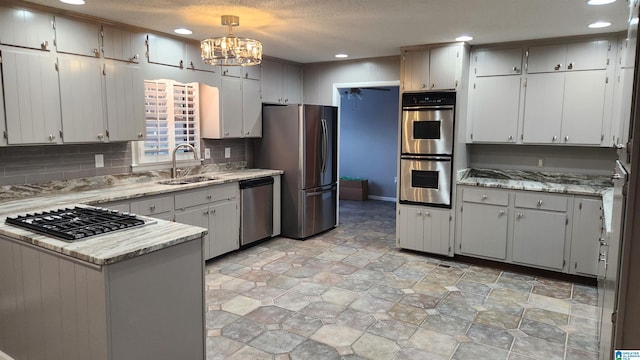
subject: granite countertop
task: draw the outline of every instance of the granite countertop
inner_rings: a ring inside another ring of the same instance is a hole
[[[48,183],[39,185],[4,186],[0,203],[0,234],[24,242],[100,266],[124,260],[184,242],[194,240],[206,233],[206,229],[157,219],[144,218],[152,222],[144,226],[102,235],[70,243],[3,223],[6,217],[31,212],[78,206],[97,206],[109,202],[133,199],[145,196],[162,194],[262,177],[283,174],[281,170],[245,169],[207,172],[206,168],[194,174],[216,177],[212,180],[196,183],[173,185],[162,184],[158,181],[167,180],[168,172],[155,172],[90,178]]]
[[[597,175],[589,175],[558,173],[517,170],[497,169],[479,169],[473,168],[464,170],[458,174],[457,185],[467,185],[518,190],[539,191],[544,192],[583,195],[601,196],[605,190],[610,189],[613,185],[609,176]]]

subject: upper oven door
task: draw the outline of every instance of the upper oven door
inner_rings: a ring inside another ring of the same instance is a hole
[[[454,106],[434,106],[432,107],[404,107],[402,113],[402,143],[401,154],[414,154],[452,155],[453,151],[454,119]]]

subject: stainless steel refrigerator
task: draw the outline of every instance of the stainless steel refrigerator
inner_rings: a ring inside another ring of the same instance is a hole
[[[263,136],[254,143],[254,159],[255,167],[277,169],[283,170],[282,185],[281,232],[283,236],[298,239],[303,239],[330,229],[337,225],[337,107],[313,105],[265,105],[263,107]]]

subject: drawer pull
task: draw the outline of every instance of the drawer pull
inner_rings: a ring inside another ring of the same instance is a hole
[[[209,200],[212,199],[212,195],[210,194],[209,194],[205,197]]]
[[[499,210],[498,213],[500,216],[504,215],[505,213],[505,211],[503,210]]]
[[[424,213],[424,216],[430,216],[430,211],[429,213],[428,211]]]
[[[154,205],[156,204],[152,205],[149,207],[151,211],[155,211],[156,206]]]
[[[543,201],[542,200],[538,200],[537,205],[539,207],[541,207],[543,205]]]
[[[523,213],[519,212],[517,215],[517,218],[523,218]]]
[[[420,210],[418,210],[417,213],[417,215],[422,215],[422,211]]]
[[[486,200],[488,196],[485,194],[482,195],[482,200]]]

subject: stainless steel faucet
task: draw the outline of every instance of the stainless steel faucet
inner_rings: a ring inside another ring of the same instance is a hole
[[[198,160],[197,153],[195,149],[191,144],[186,143],[177,144],[173,151],[172,158],[172,178],[176,178],[177,174],[176,165],[176,154],[178,149],[184,147],[191,149],[194,155],[194,160]]]

